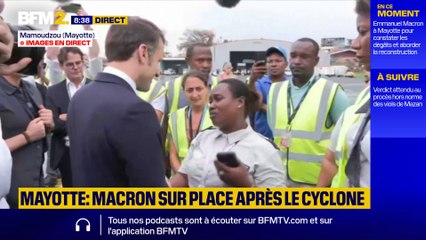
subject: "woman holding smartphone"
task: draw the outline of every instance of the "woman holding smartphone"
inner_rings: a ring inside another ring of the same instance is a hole
[[[246,121],[248,114],[257,110],[258,95],[253,92],[242,82],[236,79],[228,79],[220,82],[217,87],[212,90],[210,97],[210,116],[213,123],[217,128],[206,130],[202,132],[193,140],[187,157],[178,172],[171,180],[171,186],[176,187],[250,187],[254,186],[261,187],[284,187],[286,174],[280,159],[279,152],[272,143],[254,131]],[[223,162],[217,161],[217,153],[234,152],[236,156],[237,167],[227,165],[234,160],[229,154]]]

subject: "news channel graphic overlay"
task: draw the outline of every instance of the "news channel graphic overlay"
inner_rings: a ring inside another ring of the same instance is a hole
[[[74,225],[68,224],[67,228],[74,231],[76,236],[87,236],[88,232],[98,233],[101,236],[121,237],[150,236],[170,236],[176,238],[180,235],[188,237],[193,236],[205,226],[209,228],[216,227],[223,229],[217,229],[224,231],[224,226],[230,227],[234,227],[251,225],[251,227],[257,227],[257,225],[277,225],[277,227],[282,227],[282,225],[332,225],[337,221],[332,217],[317,216],[305,217],[296,217],[287,215],[273,216],[264,215],[252,217],[240,216],[207,215],[201,216],[159,216],[151,215],[139,216],[135,215],[129,216],[118,216],[115,214],[100,214],[98,219],[93,216],[81,217],[76,220]],[[201,239],[213,239],[215,238],[203,238]]]
[[[92,31],[31,31],[33,30],[28,31],[20,30],[18,33],[18,47],[83,47],[91,47],[95,38],[95,33]]]
[[[371,55],[372,68],[383,69],[424,69],[426,65],[425,37],[426,29],[425,24],[426,16],[424,12],[426,4],[419,4],[418,0],[395,1],[377,0],[372,2],[371,9]]]
[[[371,69],[371,109],[374,120],[371,124],[371,129],[375,129],[372,136],[374,138],[425,138],[426,134],[426,126],[424,122],[426,115],[425,101],[426,97],[425,93],[426,85],[426,69]]]
[[[370,209],[370,188],[343,188],[339,189],[321,188],[315,189],[291,188],[258,188],[254,189],[240,188],[213,188],[199,189],[177,188],[53,188],[19,188],[19,209],[26,209]]]
[[[88,25],[86,24],[93,25],[100,25],[98,24],[105,25],[127,25],[128,23],[128,16],[71,16],[71,24],[74,25]]]
[[[117,16],[113,15],[105,16],[71,16],[71,21],[68,21],[67,17],[67,13],[63,12],[54,12],[32,11],[18,11],[18,24],[21,25],[31,24],[48,25],[94,25],[99,24],[106,25],[104,24],[113,25],[128,25],[128,16]]]
[[[241,226],[260,227],[257,225],[264,225],[280,227],[295,225],[301,225],[305,226],[332,225],[339,222],[338,218],[322,215],[304,216],[286,213],[285,215],[270,214],[266,213],[259,216],[235,215],[230,216],[219,213],[216,211],[209,214],[201,214],[187,213],[183,215],[153,214],[154,213],[141,215],[140,212],[123,214],[111,211],[110,213],[106,212],[98,215],[92,214],[77,214],[60,226],[71,236],[82,237],[91,236],[93,240],[94,235],[117,237],[130,237],[143,236],[170,236],[179,239],[178,235],[189,237],[194,237],[203,231],[204,228],[211,230],[216,227],[221,232],[226,232],[228,227],[234,227],[232,231]],[[194,239],[216,239],[214,238],[208,238],[204,237]],[[249,238],[252,239],[260,239],[258,238]]]

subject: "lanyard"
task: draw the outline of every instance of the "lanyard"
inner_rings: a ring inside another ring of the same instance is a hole
[[[192,141],[196,136],[201,128],[201,126],[203,123],[206,109],[208,108],[206,107],[205,107],[202,113],[197,130],[194,137],[192,126],[192,110],[190,106],[188,106],[187,111],[189,113],[187,113],[189,124],[189,132],[190,136],[189,143],[193,142]]]
[[[311,88],[315,83],[318,79],[318,77],[316,76],[309,85],[308,88],[302,97],[300,101],[292,113],[291,112],[293,103],[291,93],[291,83],[288,83],[287,96],[288,97],[287,102],[287,108],[288,120],[287,124],[290,125],[292,121],[295,117],[301,105]]]

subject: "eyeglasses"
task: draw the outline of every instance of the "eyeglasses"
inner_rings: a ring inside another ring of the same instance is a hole
[[[82,61],[78,61],[76,62],[69,62],[64,64],[65,66],[65,67],[69,68],[73,68],[75,65],[75,67],[79,67],[81,66],[83,62]]]

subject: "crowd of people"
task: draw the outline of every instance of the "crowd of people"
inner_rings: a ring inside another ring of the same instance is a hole
[[[350,187],[370,187],[370,88],[366,87],[352,106],[341,85],[315,75],[314,70],[319,60],[319,44],[311,38],[303,37],[293,43],[288,53],[282,46],[272,46],[266,50],[266,60],[254,62],[247,84],[234,77],[231,64],[225,62],[222,74],[217,78],[212,75],[212,52],[208,45],[200,43],[189,46],[186,51],[186,61],[191,71],[166,83],[155,80],[160,72],[159,65],[163,57],[166,40],[162,32],[154,23],[139,17],[129,17],[127,25],[111,25],[105,40],[105,52],[108,63],[104,69],[99,57],[99,47],[96,40],[86,55],[78,47],[47,48],[45,59],[23,58],[13,64],[0,64],[0,208],[18,208],[18,187],[60,186],[67,187]],[[358,37],[351,43],[366,71],[370,71],[370,0],[356,0],[357,25]],[[13,56],[14,38],[7,23],[0,19],[0,63],[4,63]],[[37,61],[39,69],[31,74],[22,74],[21,70],[33,61]],[[284,73],[288,65],[292,73],[291,79]],[[62,183],[46,181],[60,177]],[[22,80],[28,75],[33,75],[33,80]],[[88,15],[82,8],[78,14]],[[91,30],[90,25],[85,25],[84,30]],[[223,153],[233,153],[222,159]],[[58,30],[54,24],[49,30]],[[0,11],[4,4],[0,0]]]

